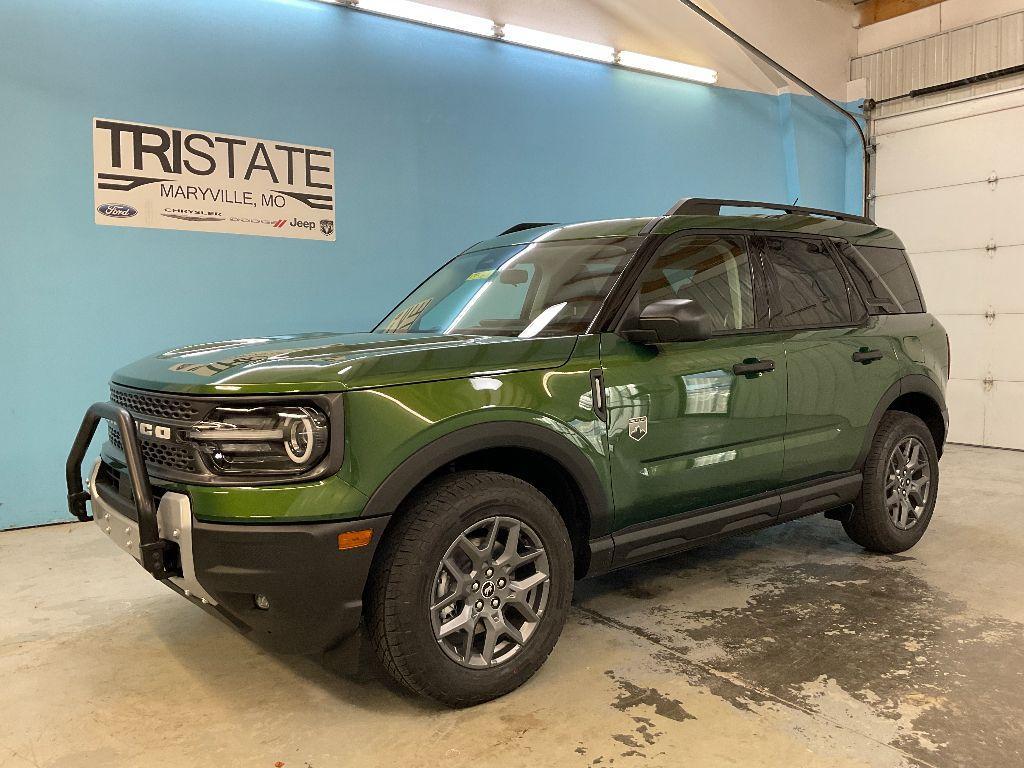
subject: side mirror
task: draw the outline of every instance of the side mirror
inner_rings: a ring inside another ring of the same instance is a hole
[[[691,342],[702,341],[712,337],[713,327],[709,316],[699,302],[691,299],[670,299],[652,303],[645,307],[638,318],[630,322],[620,331],[620,335],[632,342],[640,344],[654,344],[676,342]]]

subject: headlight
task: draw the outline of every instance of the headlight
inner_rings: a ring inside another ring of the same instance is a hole
[[[194,443],[210,467],[219,474],[274,475],[299,475],[311,470],[321,461],[328,448],[329,427],[327,417],[315,408],[303,406],[224,406],[213,409],[206,420],[191,427],[185,435]]]

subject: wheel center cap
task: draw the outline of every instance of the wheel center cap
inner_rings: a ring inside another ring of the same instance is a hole
[[[490,597],[494,594],[495,588],[494,584],[492,582],[488,582],[483,585],[482,593],[484,597]]]

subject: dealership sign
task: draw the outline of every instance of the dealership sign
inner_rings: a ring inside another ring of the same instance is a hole
[[[283,237],[335,241],[334,150],[269,140],[243,137],[100,118],[93,119],[95,218],[97,224]]]

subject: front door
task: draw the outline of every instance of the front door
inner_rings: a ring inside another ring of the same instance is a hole
[[[709,341],[640,346],[609,332],[601,336],[601,356],[605,380],[611,472],[618,528],[640,525],[670,516],[681,516],[684,525],[691,514],[701,537],[738,522],[728,516],[707,514],[707,508],[770,491],[778,485],[782,473],[786,409],[786,359],[780,339],[756,327],[753,271],[744,236],[679,234],[664,241],[639,281],[627,313],[637,313],[649,303],[674,298],[697,300],[712,318],[715,334]]]

